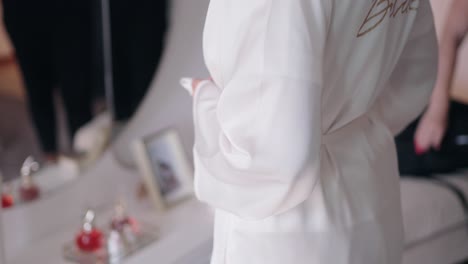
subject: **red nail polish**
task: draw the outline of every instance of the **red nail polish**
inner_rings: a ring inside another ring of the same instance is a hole
[[[426,150],[420,147],[416,141],[414,141],[414,147],[416,155],[422,155],[426,153]]]

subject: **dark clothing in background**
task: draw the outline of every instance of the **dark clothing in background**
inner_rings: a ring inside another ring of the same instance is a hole
[[[464,169],[468,168],[468,105],[454,101],[451,103],[448,121],[448,128],[440,149],[439,151],[432,150],[422,155],[417,155],[415,151],[414,142],[414,136],[420,119],[415,121],[396,137],[396,141],[400,174],[407,176],[430,176],[434,174],[439,174],[452,172],[460,169]]]
[[[85,0],[75,1],[53,0],[3,0],[5,24],[16,50],[16,54],[25,80],[31,114],[44,152],[57,153],[56,117],[53,100],[53,90],[58,87],[62,96],[67,114],[68,124],[71,136],[83,125],[91,119],[92,99],[104,95],[101,1]],[[121,121],[127,120],[133,115],[146,93],[155,73],[162,54],[164,38],[167,26],[167,0],[109,0],[110,10],[112,43],[115,119]]]
[[[159,64],[163,49],[164,38],[168,23],[167,19],[168,5],[166,0],[111,0],[110,5],[111,13],[113,69],[114,85],[115,118],[120,121],[129,119],[134,113],[137,108],[144,97],[148,89]]]
[[[94,72],[96,72],[96,63],[93,59],[93,53],[96,48],[95,34],[94,34],[96,19],[95,3],[91,0],[70,1],[56,0],[3,0],[5,25],[15,48],[16,55],[25,81],[31,115],[38,134],[43,151],[50,153],[57,153],[56,115],[53,96],[55,88],[59,88],[64,104],[71,136],[83,125],[91,119],[91,106],[93,90],[96,86]]]

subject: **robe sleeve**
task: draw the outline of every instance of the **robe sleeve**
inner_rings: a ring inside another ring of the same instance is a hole
[[[384,121],[394,135],[399,133],[411,122],[417,118],[422,112],[427,105],[436,81],[438,62],[438,46],[430,1],[420,1],[418,13],[412,32],[394,71],[390,77],[389,86],[381,96],[376,106],[376,113],[380,119]]]
[[[195,170],[195,191],[198,198],[214,207],[231,213],[248,220],[259,220],[285,211],[304,201],[309,195],[313,184],[303,184],[297,188],[302,177],[314,177],[314,175],[304,175],[300,173],[309,162],[318,162],[321,143],[320,108],[322,56],[327,28],[327,8],[321,3],[326,1],[294,0],[281,1],[264,0],[269,11],[263,17],[245,21],[235,22],[240,24],[251,23],[241,32],[242,37],[252,35],[251,29],[257,37],[236,38],[236,47],[241,47],[242,52],[233,55],[236,59],[234,73],[223,79],[229,79],[220,86],[209,80],[201,83],[194,94],[194,104],[195,144],[194,148]],[[228,28],[227,34],[236,34],[242,30]],[[224,21],[229,26],[232,21]]]

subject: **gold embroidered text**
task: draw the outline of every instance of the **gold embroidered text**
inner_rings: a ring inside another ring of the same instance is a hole
[[[378,27],[385,19],[390,18],[394,18],[400,14],[402,15],[417,10],[419,4],[419,0],[372,0],[372,4],[370,9],[364,21],[359,29],[357,36],[358,38],[363,36],[369,33]]]

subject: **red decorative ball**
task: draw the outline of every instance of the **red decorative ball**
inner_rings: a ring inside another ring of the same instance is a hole
[[[87,231],[83,230],[76,236],[76,244],[79,249],[85,252],[93,252],[98,250],[102,248],[103,244],[103,236],[102,232],[97,229],[93,228],[91,231]]]
[[[4,194],[2,194],[2,208],[8,208],[13,206],[14,204],[14,200],[12,195]]]

